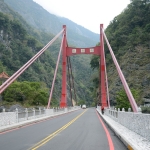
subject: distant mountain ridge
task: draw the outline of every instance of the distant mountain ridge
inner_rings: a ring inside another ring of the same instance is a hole
[[[95,46],[99,41],[99,34],[94,33],[87,29],[86,29],[83,27],[66,18],[55,16],[57,15],[52,14],[47,11],[41,6],[32,0],[4,0],[4,2],[8,4],[11,8],[20,14],[31,26],[36,28],[45,32],[49,32],[55,35],[56,34],[62,29],[62,25],[66,25],[67,27],[67,31],[68,43],[77,47],[88,47]]]
[[[78,100],[81,99],[87,100],[86,101],[89,106],[92,101],[91,94],[89,88],[91,85],[90,76],[92,72],[92,71],[89,64],[90,58],[89,56],[81,55],[79,56],[75,56],[71,58],[74,75],[77,98]],[[50,88],[53,75],[50,75],[51,73],[53,74],[53,69],[54,71],[55,64],[60,46],[60,40],[55,41],[47,52],[52,56],[50,56],[46,54],[44,56],[40,56],[45,59],[45,57],[48,58],[48,61],[52,61],[49,63],[45,60],[41,62],[39,58],[36,65],[32,70],[32,65],[30,70],[30,67],[28,72],[19,77],[19,80],[35,81],[39,81],[39,80],[45,83],[49,86]],[[24,29],[22,30],[26,32],[26,36],[30,37],[29,42],[31,47],[33,47],[37,42],[42,44],[44,45],[55,36],[52,33],[41,30],[43,29],[38,29],[29,25],[26,21],[20,14],[13,10],[13,8],[7,5],[4,1],[5,0],[0,0],[0,12],[1,12],[6,15],[6,18],[15,23],[17,23]],[[19,52],[16,53],[20,55],[15,55],[17,49],[16,48],[11,48],[12,53],[17,58],[10,60],[11,57],[9,56],[7,51],[2,49],[0,49],[1,56],[0,63],[0,69],[2,68],[6,68],[5,71],[10,75],[15,71],[20,68],[23,64],[23,61],[19,61],[23,59],[19,56],[24,56],[26,60],[26,62],[29,58],[25,56],[26,54],[30,56],[27,51],[21,48]],[[57,89],[54,94],[57,98],[59,100],[58,95],[62,92],[59,92],[61,83],[60,84],[61,74],[61,66],[58,70],[58,79],[56,79],[57,84],[56,89]],[[24,43],[20,44],[21,43],[20,41],[18,45],[17,39],[14,39],[14,44],[17,46],[23,46],[28,49],[29,48],[24,45]],[[0,27],[0,31],[4,30],[2,25],[4,24],[5,27],[5,19],[1,18]],[[5,58],[5,62],[2,59],[2,56],[5,51],[8,54]],[[7,49],[8,46],[5,45],[5,39],[2,43],[2,46]],[[79,36],[77,41],[82,41],[83,36]],[[43,68],[50,65],[50,66],[53,65],[47,69],[43,71]],[[9,35],[7,28],[6,31],[5,35],[4,33],[5,36]],[[32,74],[34,75],[33,77],[27,75]],[[40,77],[41,71],[44,72]],[[16,38],[22,38],[21,34],[20,36]],[[8,62],[9,61],[11,65],[8,65],[7,61]],[[26,53],[22,55],[19,54],[22,53]],[[16,63],[12,62],[15,60]],[[18,27],[14,29],[17,30]],[[71,42],[68,41],[70,45]],[[9,67],[12,65],[13,65],[13,67]],[[48,70],[51,69],[51,71]],[[6,24],[7,26],[7,21]],[[86,40],[85,41],[88,43]],[[1,40],[0,43],[1,45]],[[34,49],[33,50],[35,53]],[[35,73],[32,72],[37,72]],[[58,92],[59,94],[56,93]],[[15,66],[15,70],[14,69]]]

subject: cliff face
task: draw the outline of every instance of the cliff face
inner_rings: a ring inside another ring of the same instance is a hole
[[[55,36],[48,32],[46,33],[41,30],[37,30],[37,29],[32,27],[16,12],[2,1],[0,1],[0,15],[0,72],[6,71],[10,76],[16,71],[34,55],[38,51],[49,41]],[[28,70],[19,77],[18,81],[38,81],[45,82],[50,89],[53,76],[54,70],[56,63],[58,53],[60,46],[60,40],[58,39],[50,48],[46,53],[41,56]],[[91,100],[91,94],[89,89],[91,82],[89,79],[92,72],[89,64],[90,58],[86,56],[80,55],[82,56],[72,57],[71,60],[73,69],[73,73],[75,81],[76,92],[77,94],[78,100],[83,99],[87,101],[90,106]],[[60,101],[61,87],[61,64],[60,64],[56,81],[56,86],[54,87],[58,90],[55,90],[54,95]],[[82,38],[78,39],[78,40],[82,41]],[[32,0],[28,0],[29,3]],[[89,44],[88,41],[84,40]],[[70,94],[67,95],[70,96]],[[86,33],[86,28],[85,31]]]
[[[138,99],[138,104],[142,104],[145,99],[150,99],[150,58],[150,49],[144,48],[140,46],[138,46],[134,48],[136,49],[131,49],[127,51],[125,55],[120,58],[119,63],[127,82],[130,88],[131,88],[135,89],[139,91],[140,95]],[[116,93],[121,89],[119,88],[123,88],[121,80],[120,81],[119,76],[114,65],[110,65],[108,68],[108,73],[109,87],[111,100],[115,101],[116,97]]]
[[[126,79],[130,89],[136,90],[139,94],[137,100],[139,105],[144,103],[144,100],[150,100],[150,3],[146,0],[142,1],[132,0],[126,9],[120,14],[113,19],[105,31],[105,33],[117,59],[121,69]],[[110,97],[111,103],[115,105],[117,93],[123,88],[121,81],[116,70],[116,68],[112,60],[108,47],[105,42],[105,48],[107,68],[108,80]],[[93,57],[91,63],[92,68],[98,68],[98,60],[96,57]],[[99,87],[96,84],[95,88]]]
[[[144,102],[144,100],[150,100],[150,45],[150,3],[147,3],[147,1],[139,1],[133,0],[123,12],[119,15],[115,17],[106,30],[106,33],[112,48],[113,49],[116,56],[120,65],[124,75],[130,88],[133,88],[139,91],[140,94],[138,99],[139,103],[140,104]],[[106,58],[108,65],[108,72],[111,97],[111,99],[115,101],[115,97],[116,93],[122,86],[122,84],[119,79],[117,73],[113,70],[117,70],[110,64],[110,58],[108,53],[108,49],[106,47],[106,53],[109,58]]]

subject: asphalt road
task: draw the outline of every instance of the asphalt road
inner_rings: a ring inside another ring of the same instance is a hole
[[[38,149],[39,150],[127,150],[127,149],[123,144],[108,127],[104,124],[102,120],[97,113],[95,109],[96,108],[90,108],[86,109],[83,109],[76,111],[63,115],[58,116],[41,122],[26,126],[23,127],[12,131],[4,133],[0,133],[0,150],[30,150],[30,149],[34,150]]]

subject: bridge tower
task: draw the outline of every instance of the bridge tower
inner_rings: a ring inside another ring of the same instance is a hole
[[[100,24],[100,62],[99,60],[100,64],[100,83],[102,84],[99,84],[99,90],[100,98],[100,102],[102,107],[106,107],[108,106],[107,97],[107,91],[106,76],[106,64],[105,60],[104,45],[104,39],[102,29],[103,31],[103,24]]]
[[[63,44],[62,51],[62,87],[61,98],[60,107],[67,107],[67,57],[66,53],[67,51],[67,47],[66,32],[66,26],[64,25],[63,24],[64,32]]]
[[[102,28],[103,30],[103,24],[101,24],[100,27],[100,46],[98,46],[87,48],[78,48],[68,47],[67,43],[66,34],[66,27],[65,25],[63,26],[65,34],[64,32],[64,36],[63,44],[62,55],[62,87],[61,96],[60,107],[67,107],[67,73],[67,57],[75,55],[86,54],[98,55],[100,58],[99,64],[100,66],[100,87],[99,85],[100,93],[100,102],[101,106],[106,107],[108,106],[107,99],[107,95],[106,74],[105,56],[104,49],[104,42]]]

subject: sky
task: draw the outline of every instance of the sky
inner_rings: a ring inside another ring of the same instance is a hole
[[[100,32],[99,29],[100,24],[103,24],[105,29],[113,19],[113,18],[121,13],[127,6],[130,2],[130,0],[32,0],[34,1],[40,5],[45,9],[51,13],[59,16],[67,18],[72,21],[88,29],[93,32],[98,33]]]

